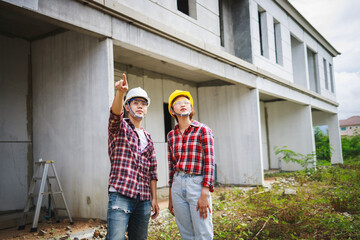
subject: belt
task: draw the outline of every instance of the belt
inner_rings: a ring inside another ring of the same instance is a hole
[[[174,174],[177,176],[180,176],[178,175],[183,176],[187,175],[192,176],[202,176],[202,174],[195,174],[187,173],[184,171],[178,171]]]

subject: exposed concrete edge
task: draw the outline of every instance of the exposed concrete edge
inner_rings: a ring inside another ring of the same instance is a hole
[[[337,57],[335,56],[342,54],[336,50],[316,29],[304,18],[288,0],[274,0],[288,15],[296,21],[299,25],[303,27],[305,31],[309,33],[312,36],[326,49],[330,52],[333,57]]]

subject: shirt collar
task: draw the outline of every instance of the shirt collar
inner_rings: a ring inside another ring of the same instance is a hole
[[[194,120],[193,120],[190,125],[191,126],[195,128],[200,127],[200,123],[198,121]],[[176,124],[175,129],[179,129],[179,124]]]
[[[135,126],[134,125],[130,120],[129,118],[124,118],[124,120],[128,123],[131,128],[135,130]]]
[[[133,124],[130,120],[129,118],[124,118],[124,119],[134,131],[136,130],[135,126]],[[144,131],[143,132],[145,133],[145,135],[149,142],[151,141],[151,137],[150,136],[143,128],[144,127],[139,128]]]

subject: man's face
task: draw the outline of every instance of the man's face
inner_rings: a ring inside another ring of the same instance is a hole
[[[140,98],[135,98],[130,101],[130,107],[131,109],[136,115],[144,117],[146,115],[148,107],[148,104],[144,99]],[[129,111],[128,107],[129,106],[125,105],[126,110]]]

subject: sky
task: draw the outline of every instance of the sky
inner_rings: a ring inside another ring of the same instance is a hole
[[[334,70],[335,86],[337,102],[339,102],[339,120],[343,120],[355,115],[360,116],[360,0],[288,0],[317,30],[341,55],[334,58]]]

